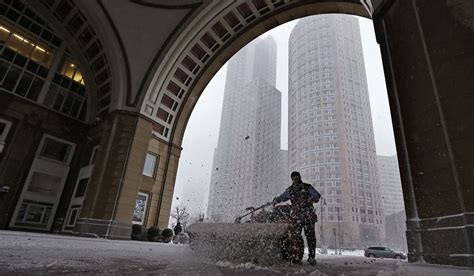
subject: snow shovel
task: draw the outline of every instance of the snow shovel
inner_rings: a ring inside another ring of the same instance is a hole
[[[271,205],[271,202],[268,202],[263,205],[259,207],[256,208],[252,207],[246,208],[247,211],[251,211],[247,213],[241,216],[240,216],[235,219],[235,223],[240,223],[242,218],[243,218],[254,213],[256,211]]]

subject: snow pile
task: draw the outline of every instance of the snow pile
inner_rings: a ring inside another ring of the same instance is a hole
[[[174,236],[172,240],[172,243],[175,244],[189,244],[189,239],[190,239],[188,234],[186,233],[179,233],[179,234]]]
[[[317,270],[315,270],[313,271],[307,275],[311,276],[324,276],[328,275]]]
[[[327,254],[321,254],[321,250],[320,248],[316,248],[316,254],[324,256],[324,255],[333,256],[331,257],[338,256],[359,256],[363,257],[364,255],[364,250],[341,250],[341,254],[339,254],[339,250],[338,249],[337,254],[334,249],[327,249]],[[308,249],[306,246],[305,251],[306,255],[308,253]]]
[[[217,267],[232,269],[247,270],[266,271],[273,272],[279,272],[274,270],[273,270],[268,267],[264,267],[256,265],[250,262],[239,264],[234,264],[228,261],[218,261],[216,264]]]
[[[411,275],[407,269],[407,268],[401,265],[401,263],[397,263],[397,267],[395,270],[387,268],[384,269],[377,272],[376,276],[407,276]]]
[[[234,270],[250,270],[257,271],[268,272],[276,274],[280,274],[283,272],[278,270],[277,270],[270,268],[272,267],[267,267],[259,266],[250,262],[238,264],[235,264],[231,262],[227,261],[218,261],[217,263],[216,261],[216,266],[220,268],[225,268]],[[300,269],[295,271],[291,271],[291,275],[300,275],[321,276],[326,276],[326,274],[316,270],[310,272],[302,268]]]
[[[260,265],[272,265],[279,264],[282,258],[281,251],[282,238],[287,231],[288,225],[284,224],[270,223],[266,224],[258,223],[243,223],[239,224],[233,223],[197,223],[188,227],[187,230],[190,236],[190,246],[198,254],[215,261],[228,261],[236,263],[246,263],[250,262]]]
[[[327,274],[323,273],[318,270],[317,269],[313,271],[309,271],[302,268],[296,271],[287,271],[286,275],[301,275],[318,276],[327,276]]]

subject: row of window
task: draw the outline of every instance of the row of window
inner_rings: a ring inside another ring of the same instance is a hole
[[[7,21],[11,22],[11,25],[16,26],[23,29],[27,33],[32,35],[36,37],[44,44],[51,48],[55,48],[59,47],[62,41],[53,32],[44,21],[40,18],[30,9],[23,4],[22,1],[16,0],[5,0],[0,3],[0,17],[4,18]]]
[[[87,107],[86,90],[82,75],[75,62],[67,54],[62,57],[52,54],[54,50],[39,44],[10,28],[5,25],[0,25],[0,89],[6,92],[13,93],[18,96],[37,102],[69,116],[83,120],[85,119]],[[57,73],[50,70],[53,59],[63,58],[61,65],[58,69]],[[55,74],[52,83],[46,83],[46,79],[49,74]],[[39,93],[47,93],[43,97]]]

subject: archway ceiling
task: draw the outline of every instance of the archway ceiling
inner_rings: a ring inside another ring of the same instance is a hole
[[[101,42],[107,51],[110,60],[116,60],[112,70],[114,99],[112,109],[123,109],[138,112],[156,122],[159,127],[157,134],[160,138],[170,141],[170,137],[181,111],[194,87],[196,81],[220,52],[250,28],[258,28],[259,23],[274,14],[296,7],[312,4],[323,4],[322,12],[344,12],[346,3],[351,8],[345,12],[369,17],[374,9],[370,0],[318,0],[312,1],[266,0],[212,1],[200,0],[82,0],[74,1],[89,18],[98,35],[103,38]],[[384,0],[375,0],[377,6]],[[244,40],[251,41],[251,35]]]
[[[144,89],[146,77],[153,63],[159,62],[160,57],[170,45],[170,40],[183,24],[192,17],[192,12],[200,7],[202,1],[193,0],[171,1],[137,0],[76,0],[75,2],[85,14],[96,32],[102,37],[101,42],[107,50],[111,61],[116,61],[113,67],[113,84],[114,96],[112,109],[138,110],[139,92]]]

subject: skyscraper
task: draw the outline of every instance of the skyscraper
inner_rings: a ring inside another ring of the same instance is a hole
[[[400,176],[397,155],[389,156],[382,156],[378,155],[377,158],[378,170],[380,181],[382,201],[385,216],[388,216],[394,213],[405,210],[404,205],[403,195]]]
[[[303,180],[314,185],[322,194],[326,205],[316,207],[318,211],[322,208],[323,214],[319,220],[323,220],[324,245],[332,247],[361,247],[366,245],[380,243],[383,238],[383,215],[378,178],[375,147],[360,33],[357,18],[351,16],[335,15],[321,15],[305,18],[299,21],[290,35],[289,51],[289,165],[291,170],[299,170],[302,174]],[[320,232],[316,235],[321,235],[321,227],[316,227]]]
[[[262,40],[255,40],[237,53],[228,63],[222,115],[220,125],[218,143],[214,156],[207,215],[213,221],[221,221],[228,222],[232,221],[247,207],[259,205],[272,200],[272,196],[276,191],[280,192],[282,186],[279,174],[283,155],[280,150],[281,98],[281,92],[275,88],[276,78],[276,43],[270,36]]]

